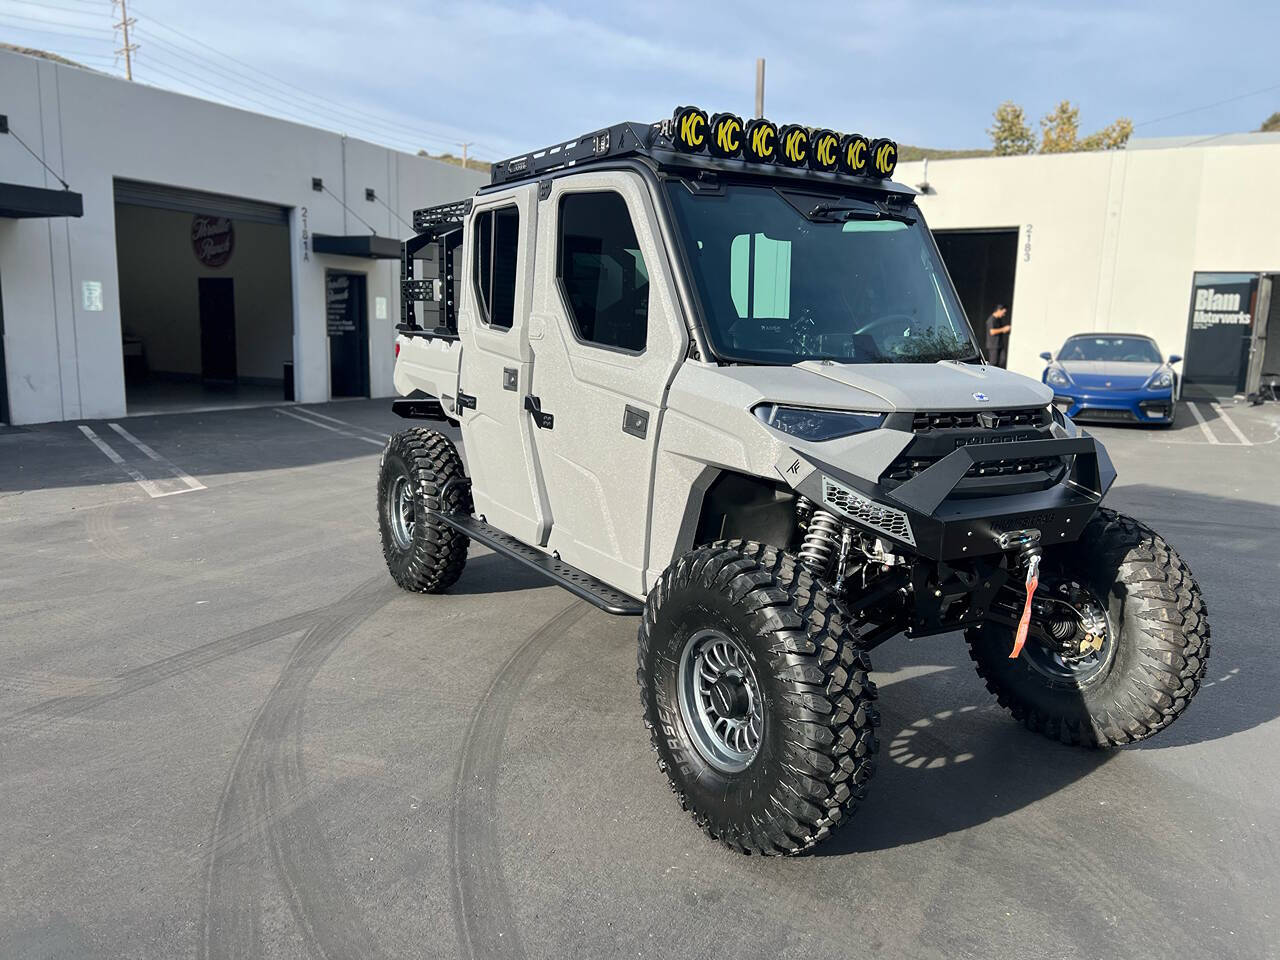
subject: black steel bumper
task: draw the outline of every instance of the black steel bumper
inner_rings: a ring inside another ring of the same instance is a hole
[[[1072,438],[1051,438],[959,447],[896,487],[870,483],[832,465],[812,460],[815,470],[797,489],[815,502],[874,533],[901,544],[915,554],[936,560],[953,561],[1003,552],[999,536],[1016,530],[1037,529],[1044,547],[1077,540],[1116,477],[1115,470],[1104,448],[1087,434]],[[954,495],[973,467],[1002,460],[1059,457],[1068,465],[1061,481],[1046,489],[988,496],[975,495],[971,485],[964,496]]]

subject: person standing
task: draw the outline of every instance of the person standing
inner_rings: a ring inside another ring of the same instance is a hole
[[[986,328],[986,357],[989,364],[1003,368],[1007,367],[1008,341],[1011,328],[1011,321],[1008,317],[1008,307],[1003,304],[998,304],[992,312],[987,321]]]

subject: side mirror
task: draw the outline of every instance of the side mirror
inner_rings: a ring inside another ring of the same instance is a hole
[[[1172,354],[1168,358],[1168,364],[1174,364],[1180,362],[1182,359],[1182,355]]]
[[[1051,352],[1046,351],[1039,354],[1040,357],[1047,362],[1052,361],[1052,356]]]

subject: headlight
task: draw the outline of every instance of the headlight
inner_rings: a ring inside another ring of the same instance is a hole
[[[1068,375],[1060,367],[1052,366],[1047,370],[1046,380],[1048,384],[1055,386],[1067,387],[1072,385],[1072,382]]]
[[[1171,388],[1173,385],[1173,376],[1172,371],[1163,368],[1156,371],[1146,385],[1148,389],[1156,389]]]
[[[824,441],[844,437],[879,428],[884,422],[886,414],[827,410],[784,406],[772,403],[764,403],[753,408],[754,415],[765,424],[786,434],[810,441]]]

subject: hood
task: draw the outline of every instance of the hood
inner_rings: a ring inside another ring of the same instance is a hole
[[[1116,361],[1067,361],[1058,363],[1077,386],[1098,389],[1128,390],[1141,389],[1161,365],[1148,362]]]
[[[917,410],[953,410],[1042,406],[1052,401],[1052,390],[1035,380],[997,367],[946,361],[930,364],[845,364],[805,361],[794,368],[877,397],[892,409]]]

